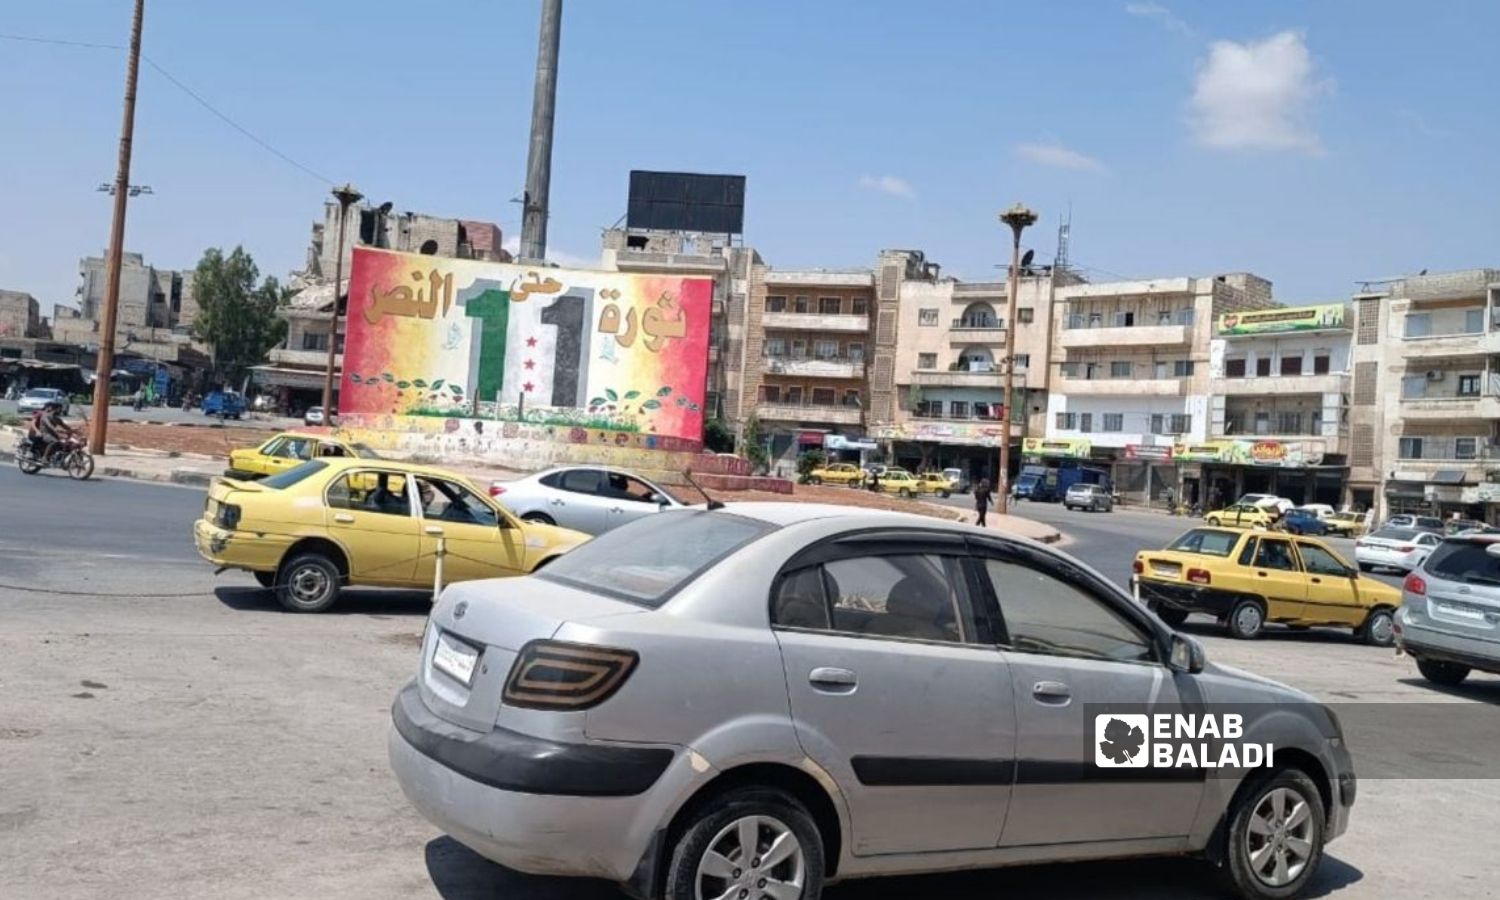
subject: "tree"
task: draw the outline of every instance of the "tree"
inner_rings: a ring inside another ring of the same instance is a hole
[[[257,286],[259,271],[250,255],[237,245],[227,257],[218,247],[206,250],[195,270],[192,290],[200,310],[193,324],[194,337],[212,345],[216,379],[226,383],[237,383],[252,366],[263,361],[267,352],[286,337],[286,323],[277,314],[290,298],[291,290],[280,285],[276,278],[268,276]]]
[[[745,421],[743,434],[744,454],[750,461],[757,473],[764,471],[769,464],[769,456],[762,433],[758,416],[752,412]]]
[[[732,432],[723,420],[716,418],[708,420],[705,424],[704,437],[704,445],[707,450],[717,453],[732,453],[734,449],[734,437]]]

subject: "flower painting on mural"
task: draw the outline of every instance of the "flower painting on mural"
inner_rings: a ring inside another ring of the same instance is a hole
[[[701,440],[712,285],[708,279],[541,268],[356,248],[350,280],[340,413],[348,425],[373,424],[376,416],[493,420],[667,436],[693,442]]]

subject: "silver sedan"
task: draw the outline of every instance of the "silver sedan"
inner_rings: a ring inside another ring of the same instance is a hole
[[[436,826],[489,859],[528,873],[610,879],[651,900],[814,900],[835,879],[987,867],[1028,862],[1171,854],[1208,856],[1240,898],[1292,898],[1314,877],[1325,843],[1345,831],[1355,792],[1354,772],[1337,718],[1307,695],[1258,677],[1207,664],[1200,644],[1173,631],[1090,567],[1044,545],[922,517],[816,505],[737,503],[724,508],[670,510],[586,542],[530,578],[453,585],[433,608],[414,679],[396,696],[388,745],[392,768],[409,801]],[[1245,745],[1243,763],[1184,761],[1181,750],[1207,754],[1209,744],[1164,742],[1159,717],[1181,739],[1181,719],[1223,718],[1226,706],[1243,713],[1233,746]],[[1248,761],[1256,746],[1274,746],[1274,764]]]
[[[515,514],[528,521],[559,526],[592,535],[597,535],[640,518],[683,505],[664,488],[627,471],[602,467],[562,467],[541,472],[513,481],[491,483],[490,494]]]

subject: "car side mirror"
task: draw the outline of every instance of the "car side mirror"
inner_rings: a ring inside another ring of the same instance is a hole
[[[670,499],[666,496],[661,494],[657,494],[653,496],[653,498],[660,509],[665,509],[669,507],[671,503]]]
[[[1202,672],[1206,663],[1206,653],[1202,645],[1196,639],[1180,634],[1173,633],[1171,642],[1168,666],[1175,671],[1196,674]]]

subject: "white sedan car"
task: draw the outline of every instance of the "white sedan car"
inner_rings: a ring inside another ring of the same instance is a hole
[[[684,505],[663,488],[626,471],[601,467],[564,467],[545,471],[514,481],[491,483],[490,495],[524,520],[563,527],[593,535],[597,535],[644,516]]]
[[[1385,527],[1355,541],[1355,557],[1360,570],[1370,571],[1377,567],[1387,567],[1409,572],[1417,568],[1442,541],[1442,537],[1431,532],[1402,528]]]

